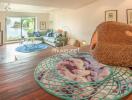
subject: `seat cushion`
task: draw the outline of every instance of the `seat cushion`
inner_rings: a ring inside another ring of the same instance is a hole
[[[53,37],[49,37],[47,40],[47,41],[54,42],[55,42],[55,38]]]
[[[128,67],[132,67],[132,45],[125,45],[111,44],[106,43],[102,44],[97,44],[95,49],[94,49],[92,53],[93,55],[99,62],[110,65],[122,66],[125,67],[123,66]]]
[[[46,41],[53,42],[54,43],[55,42],[55,38],[53,37],[49,37],[45,36],[42,38]]]

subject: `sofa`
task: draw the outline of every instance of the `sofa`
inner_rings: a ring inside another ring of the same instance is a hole
[[[65,31],[61,32],[53,31],[54,30],[50,29],[45,31],[39,32],[28,33],[28,40],[31,40],[33,38],[35,40],[40,40],[44,43],[46,43],[52,46],[57,46],[58,47],[67,45],[68,37],[67,36],[67,32],[63,32]]]
[[[43,42],[45,42],[43,40],[43,36],[45,36],[46,35],[48,31],[40,31],[42,32],[37,31],[36,32],[30,33],[28,33],[28,37],[26,38],[29,40],[34,39],[35,40],[39,40]]]
[[[62,34],[57,32],[49,31],[51,32],[47,32],[47,34],[43,36],[43,38],[44,42],[50,45],[60,47],[61,46],[65,46],[67,43],[68,39],[66,33]]]

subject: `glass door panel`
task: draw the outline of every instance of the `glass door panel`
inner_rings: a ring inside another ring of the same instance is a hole
[[[7,17],[6,20],[6,25],[7,37],[7,41],[17,40],[21,38],[21,17]]]
[[[35,17],[22,17],[22,36],[27,37],[31,35],[29,34],[32,34],[35,30]]]

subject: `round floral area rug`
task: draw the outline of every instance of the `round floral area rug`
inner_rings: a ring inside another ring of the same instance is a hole
[[[36,81],[44,90],[53,95],[66,100],[115,100],[120,99],[125,96],[132,92],[132,71],[128,68],[114,66],[110,66],[102,64],[97,61],[88,53],[84,52],[79,52],[81,53],[65,53],[52,56],[45,59],[41,62],[38,65],[35,70],[34,75]]]

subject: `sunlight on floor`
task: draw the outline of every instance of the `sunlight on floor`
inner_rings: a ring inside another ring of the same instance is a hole
[[[13,62],[19,59],[22,59],[33,56],[37,53],[24,53],[18,52],[14,49],[17,49],[15,48],[21,45],[17,43],[14,44],[8,44],[0,47],[0,64],[4,63]]]

